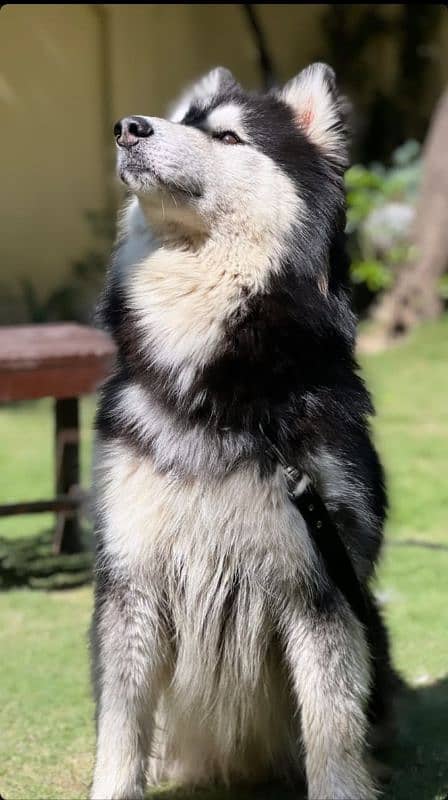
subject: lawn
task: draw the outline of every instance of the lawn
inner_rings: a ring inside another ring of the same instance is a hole
[[[394,776],[384,795],[385,800],[443,800],[448,794],[448,543],[446,534],[448,511],[447,455],[448,451],[448,317],[441,322],[424,327],[401,347],[363,358],[364,372],[374,395],[378,412],[374,434],[386,464],[392,500],[386,548],[377,586],[391,629],[396,663],[412,689],[403,703],[399,742],[387,758],[394,768]],[[85,798],[92,767],[93,730],[88,671],[87,634],[91,605],[90,587],[61,592],[11,590],[0,594],[0,792],[7,800]],[[0,409],[0,502],[46,497],[52,493],[51,468],[52,451],[50,402],[42,401]],[[10,539],[33,535],[52,520],[41,516],[1,521],[0,535]],[[251,793],[235,790],[230,794],[174,793],[179,800],[231,797],[240,800],[284,797],[278,788]],[[88,484],[91,439],[84,436],[83,479]],[[91,425],[93,406],[89,399],[83,403],[82,418],[87,435]],[[160,793],[165,800],[174,795],[171,791]]]

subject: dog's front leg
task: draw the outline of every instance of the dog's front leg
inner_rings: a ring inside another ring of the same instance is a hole
[[[301,716],[302,738],[304,747],[309,800],[370,800],[376,796],[372,780],[365,766],[364,757],[366,734],[366,717],[365,710],[369,693],[369,661],[367,647],[362,629],[342,600],[329,603],[329,609],[307,610],[292,608],[286,616],[286,653],[292,677],[294,690]]]
[[[159,691],[163,662],[163,646],[160,621],[154,599],[130,584],[114,582],[103,591],[99,585],[97,592],[92,637],[92,642],[97,701],[97,743],[95,769],[91,795],[92,800],[135,800],[144,797],[146,764],[151,745],[154,713]]]

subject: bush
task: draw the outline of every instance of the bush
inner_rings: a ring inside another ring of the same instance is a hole
[[[355,296],[361,297],[361,312],[368,305],[376,294],[392,285],[395,268],[410,258],[409,234],[414,215],[415,202],[421,175],[421,158],[420,145],[412,139],[393,152],[390,167],[375,162],[368,167],[361,165],[355,165],[349,169],[346,175],[347,203],[347,229],[351,261],[351,276],[355,289]],[[361,290],[356,292],[356,286]]]
[[[94,307],[101,290],[114,238],[115,214],[106,211],[86,211],[85,217],[96,243],[77,260],[72,262],[70,271],[64,282],[57,285],[48,295],[41,297],[36,285],[30,278],[20,280],[18,290],[4,284],[0,285],[1,295],[0,310],[3,323],[15,324],[23,322],[40,323],[44,322],[75,321],[86,323],[92,323]]]

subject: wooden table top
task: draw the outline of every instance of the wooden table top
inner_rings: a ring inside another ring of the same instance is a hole
[[[48,396],[55,397],[72,397],[94,391],[111,369],[115,354],[115,345],[108,334],[91,327],[72,323],[50,323],[48,324],[9,326],[0,327],[0,401],[22,400]]]

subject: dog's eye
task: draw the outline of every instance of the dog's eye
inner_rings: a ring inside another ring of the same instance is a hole
[[[225,131],[220,133],[215,134],[214,137],[224,143],[224,144],[233,145],[241,143],[241,139],[232,131]]]

